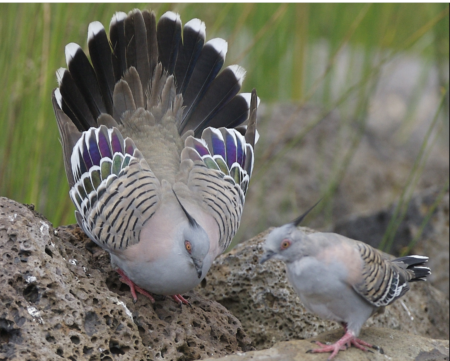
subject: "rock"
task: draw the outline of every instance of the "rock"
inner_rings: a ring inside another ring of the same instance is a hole
[[[429,266],[433,272],[429,279],[431,283],[449,297],[449,291],[449,214],[449,192],[442,193],[441,188],[433,187],[413,195],[410,201],[406,203],[404,215],[392,240],[391,253],[398,256],[412,245],[412,249],[408,253],[427,255],[430,259]],[[362,216],[352,216],[336,224],[333,231],[354,239],[362,240],[375,248],[379,248],[382,239],[394,214],[397,204],[368,215]],[[429,222],[425,222],[428,216],[430,216]],[[417,243],[413,244],[418,235]],[[425,225],[422,231],[422,224]]]
[[[206,284],[199,291],[206,297],[220,302],[240,320],[244,329],[253,340],[253,345],[258,349],[270,348],[277,342],[295,339],[305,339],[319,335],[328,330],[341,327],[334,322],[323,320],[305,310],[295,292],[287,281],[284,263],[273,261],[259,265],[259,259],[262,254],[262,243],[270,229],[254,238],[239,245],[230,252],[221,256],[216,260],[208,274]],[[384,313],[368,320],[366,326],[384,327],[404,331],[423,336],[449,339],[449,300],[440,292],[425,282],[411,284],[411,289],[405,296],[386,308]],[[304,227],[305,232],[310,233],[315,231]]]
[[[87,251],[86,246],[92,246],[78,227],[61,227],[55,231],[50,223],[31,209],[14,201],[0,197],[0,290],[0,360],[146,360],[150,359],[179,360],[192,360],[226,355],[238,351],[251,350],[250,340],[246,335],[238,319],[217,302],[205,299],[194,292],[187,293],[193,308],[178,306],[172,299],[158,300],[153,304],[146,298],[139,296],[137,303],[133,304],[128,287],[120,282],[117,273],[110,268],[108,254],[97,247],[92,248],[93,254]]]
[[[378,361],[385,361],[389,360],[402,361],[442,361],[449,360],[449,340],[430,339],[400,331],[395,331],[384,328],[376,328],[372,327],[363,329],[360,336],[364,340],[382,348],[383,353],[373,350],[369,353],[366,353],[353,347],[345,351],[340,351],[338,355],[334,360],[339,361],[359,361],[363,360]],[[327,357],[325,354],[314,354],[305,352],[315,347],[311,340],[293,340],[288,342],[279,342],[269,349],[238,354],[221,358],[210,358],[203,361],[295,361],[299,360],[306,361],[325,361]],[[331,331],[314,338],[315,341],[328,342],[335,342],[342,336],[342,332],[336,331]]]
[[[262,266],[257,263],[262,252],[261,244],[268,231],[240,245],[228,254],[221,256],[215,263],[202,287],[186,295],[193,307],[179,307],[171,299],[159,300],[154,305],[146,298],[139,296],[137,303],[133,304],[128,287],[119,281],[117,273],[110,267],[108,254],[90,242],[77,226],[61,227],[55,230],[50,223],[31,208],[5,198],[0,198],[0,266],[3,271],[0,278],[0,360],[153,360],[158,359],[184,361],[231,355],[226,360],[234,360],[242,354],[260,357],[270,355],[279,360],[289,360],[289,353],[301,352],[301,359],[323,360],[325,355],[303,355],[312,345],[305,341],[278,342],[316,336],[318,340],[338,340],[342,330],[323,334],[340,326],[335,323],[322,320],[305,311],[285,277],[284,265],[279,262],[268,262]],[[371,327],[364,330],[361,337],[383,347],[390,357],[397,360],[392,341],[404,345],[406,337],[410,337],[413,347],[399,347],[399,352],[410,352],[405,359],[438,360],[445,352],[445,343],[433,339],[448,338],[448,301],[444,295],[426,283],[412,284],[411,291],[375,319],[369,320],[365,325],[388,327],[389,331]],[[361,356],[360,350],[349,350],[344,355],[359,360]],[[434,338],[426,341],[418,336],[405,336],[400,330]],[[254,346],[258,349],[275,347],[262,354],[250,352]],[[371,360],[377,360],[377,354],[368,354]]]

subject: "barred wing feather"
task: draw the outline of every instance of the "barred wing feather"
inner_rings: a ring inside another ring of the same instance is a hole
[[[83,133],[76,145],[72,154],[72,167],[75,184],[70,191],[71,198],[76,207],[76,217],[78,222],[91,239],[101,246],[110,250],[117,250],[124,249],[139,242],[140,231],[147,220],[151,218],[157,208],[160,197],[160,183],[153,173],[137,148],[130,138],[123,139],[120,133],[116,128],[108,129],[103,125],[96,129],[92,128]]]
[[[219,229],[219,246],[223,252],[230,244],[239,227],[249,181],[253,167],[253,148],[237,130],[222,128],[208,128],[203,131],[201,140],[190,136],[185,141],[186,146],[182,153],[182,160],[189,159],[193,161],[193,166],[189,174],[188,185],[195,193],[199,195],[214,218]]]
[[[409,256],[391,260],[384,259],[380,252],[362,242],[356,242],[356,246],[360,254],[363,261],[363,266],[362,281],[353,286],[354,290],[370,303],[377,307],[387,306],[403,295],[409,290],[409,286],[408,282],[420,281],[424,281],[426,276],[430,274],[430,268],[422,266],[428,261],[428,257],[420,256]]]

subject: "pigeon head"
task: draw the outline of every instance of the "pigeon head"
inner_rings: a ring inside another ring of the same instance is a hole
[[[184,249],[185,254],[189,257],[196,271],[198,278],[201,278],[203,271],[203,262],[209,251],[210,245],[210,241],[207,233],[195,219],[188,213],[179,200],[175,193],[174,193],[182,210],[186,216],[187,222],[182,229],[181,236],[179,239],[182,243],[181,248]]]
[[[296,228],[296,227],[292,222],[281,227],[274,229],[267,237],[263,246],[264,253],[260,261],[261,264],[271,259],[280,260],[289,263],[295,260],[298,260],[302,255],[302,249],[307,237],[305,233]]]
[[[188,226],[183,228],[181,240],[185,252],[189,256],[196,271],[198,278],[201,278],[203,271],[203,262],[209,251],[210,243],[209,237],[204,229],[196,222],[192,225],[190,221]]]
[[[318,202],[303,214],[292,222],[275,229],[268,235],[263,246],[264,253],[260,261],[260,265],[270,259],[274,259],[281,260],[287,263],[297,260],[306,255],[306,249],[309,245],[309,239],[307,235],[297,228],[297,227],[311,210],[321,201]]]

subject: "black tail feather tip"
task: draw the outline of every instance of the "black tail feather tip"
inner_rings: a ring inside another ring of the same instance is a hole
[[[411,268],[414,272],[415,277],[414,280],[417,281],[426,281],[426,277],[432,274],[430,268],[426,267],[418,266],[416,266]]]
[[[413,255],[409,256],[407,256],[398,258],[393,261],[398,262],[400,262],[405,264],[408,265],[408,268],[419,266],[428,262],[429,258],[425,256]]]

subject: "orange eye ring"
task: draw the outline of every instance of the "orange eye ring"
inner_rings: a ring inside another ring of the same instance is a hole
[[[291,241],[287,239],[284,239],[281,244],[280,248],[282,249],[280,250],[284,250],[290,247],[291,243]]]
[[[186,240],[185,241],[185,247],[189,254],[192,252],[192,245],[190,241]]]

